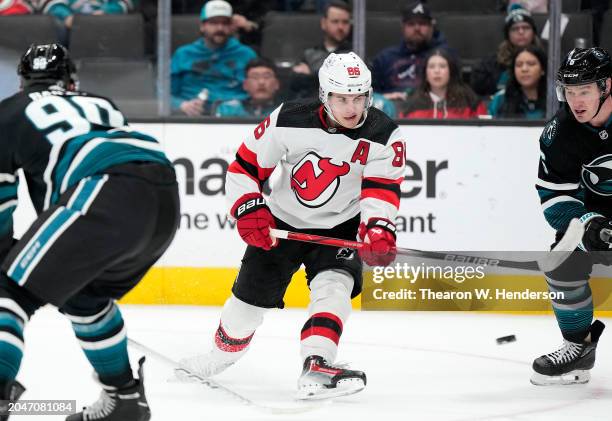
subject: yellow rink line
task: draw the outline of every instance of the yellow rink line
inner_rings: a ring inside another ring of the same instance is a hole
[[[229,296],[233,282],[238,272],[238,268],[162,267],[153,267],[139,285],[120,301],[126,304],[176,305],[194,305],[221,306]],[[309,299],[309,291],[306,285],[305,272],[301,269],[294,277],[288,289],[284,299],[286,307],[292,307],[303,308],[307,307]],[[544,288],[544,282],[542,277],[529,275],[524,276],[506,275],[487,275],[487,279],[499,287],[519,284],[532,286],[539,285]],[[602,294],[601,287],[605,288],[604,294],[608,294],[612,287],[612,281],[595,278],[591,283],[597,285],[595,289],[596,297]],[[521,314],[551,314],[551,311],[487,311],[486,313]],[[359,297],[353,300],[353,309],[361,309],[361,301]],[[612,316],[612,311],[597,311],[598,316]],[[612,308],[608,303],[612,300],[611,293],[604,308]]]
[[[153,267],[139,285],[121,300],[122,303],[131,304],[164,304],[221,306],[230,295],[233,282],[238,272],[238,268],[158,267]],[[287,307],[304,307],[308,306],[309,291],[306,285],[305,273],[302,269],[294,277],[288,289],[284,300]],[[358,305],[360,300],[356,299],[353,303]]]

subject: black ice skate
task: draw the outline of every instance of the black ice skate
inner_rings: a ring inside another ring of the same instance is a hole
[[[562,385],[587,383],[590,379],[590,374],[589,370],[594,367],[596,353],[596,349],[599,338],[605,327],[601,321],[596,320],[589,329],[589,334],[585,340],[580,343],[576,343],[564,340],[564,345],[558,350],[549,354],[544,355],[536,359],[533,363],[533,368],[535,372],[531,379],[531,383],[535,385]]]
[[[139,361],[138,378],[133,386],[122,388],[117,388],[105,385],[102,385],[103,389],[99,399],[92,405],[84,408],[82,412],[67,417],[65,421],[90,421],[94,420],[99,421],[146,421],[150,420],[151,414],[144,392],[143,377],[143,364],[146,358],[142,357]]]
[[[13,403],[19,400],[25,389],[18,381],[12,381],[4,385],[1,391],[1,395],[0,400],[2,400],[2,403],[0,403],[0,421],[5,421],[9,419],[8,410],[9,403]]]
[[[351,370],[344,366],[340,365],[332,365],[328,363],[320,356],[310,356],[304,362],[303,371],[298,381],[298,390],[297,399],[308,400],[325,399],[335,397],[348,395],[356,393],[364,389],[366,384],[366,374],[360,371]]]

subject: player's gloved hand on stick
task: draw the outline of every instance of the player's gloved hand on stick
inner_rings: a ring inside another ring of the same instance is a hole
[[[600,263],[606,265],[612,265],[612,244],[610,244],[612,233],[612,220],[602,216],[596,216],[587,222],[582,240],[583,247],[589,252],[595,263]]]
[[[587,251],[612,251],[612,244],[610,244],[610,238],[612,235],[612,221],[608,218],[601,216],[597,216],[587,222],[582,240],[583,245]]]
[[[238,224],[236,224],[239,234],[247,244],[267,250],[269,250],[277,245],[277,239],[270,237],[270,228],[276,228],[274,219],[262,195],[257,193],[243,195],[234,205],[231,210],[231,214],[236,218]]]
[[[396,243],[395,224],[388,220],[381,218],[370,218],[366,225],[363,221],[359,228],[359,238],[365,245],[358,252],[363,261],[372,266],[386,266],[392,262],[396,256]]]

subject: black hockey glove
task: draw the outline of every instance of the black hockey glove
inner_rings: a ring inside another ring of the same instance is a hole
[[[589,252],[592,258],[594,263],[598,263],[606,265],[612,265],[612,246],[611,242],[612,238],[612,220],[601,216],[592,219],[585,225],[585,232],[582,239],[582,244],[585,250]]]
[[[608,218],[602,217],[596,217],[590,220],[585,227],[585,232],[582,239],[582,244],[587,251],[612,251],[612,244],[610,243],[612,235],[612,221]]]

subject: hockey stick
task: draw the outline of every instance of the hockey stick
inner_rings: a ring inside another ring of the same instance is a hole
[[[274,414],[295,414],[307,412],[321,408],[321,404],[315,405],[304,405],[293,407],[280,407],[270,406],[258,403],[224,386],[212,379],[203,377],[190,371],[172,359],[135,340],[128,338],[128,344],[133,348],[159,361],[174,370],[182,370],[188,378],[193,380],[211,389],[219,391],[224,393],[243,405],[251,407],[262,412]]]
[[[569,257],[570,253],[575,251],[584,233],[584,228],[578,219],[573,219],[570,223],[566,232],[563,237],[551,252],[538,252],[546,255],[545,257],[537,260],[525,261],[518,261],[442,252],[428,251],[397,247],[397,254],[400,255],[447,261],[470,263],[485,266],[493,266],[523,270],[548,272],[555,269]],[[344,247],[359,250],[366,245],[361,242],[348,240],[289,231],[277,229],[271,229],[271,235],[277,238],[340,247]]]

